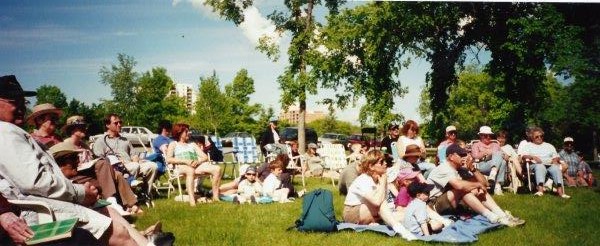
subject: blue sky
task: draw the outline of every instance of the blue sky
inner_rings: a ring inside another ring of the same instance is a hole
[[[278,62],[272,62],[264,55],[254,49],[255,45],[251,37],[256,25],[243,29],[217,17],[195,0],[163,1],[56,1],[0,1],[0,7],[4,10],[0,15],[0,75],[15,74],[25,89],[33,90],[44,84],[56,85],[66,94],[69,100],[73,98],[88,103],[98,102],[102,98],[110,98],[110,88],[100,83],[98,73],[101,67],[116,63],[117,53],[124,53],[134,57],[138,63],[137,72],[143,72],[158,66],[165,67],[173,80],[178,83],[192,84],[197,88],[199,77],[209,75],[215,70],[223,85],[231,82],[237,71],[245,67],[254,79],[256,92],[251,96],[251,101],[274,107],[278,113],[280,106],[277,78],[287,63],[287,57],[283,56]],[[398,99],[394,111],[404,114],[407,119],[421,120],[417,112],[419,97],[430,64],[417,58],[409,68],[401,72],[400,79],[410,92],[402,99]],[[357,124],[358,108],[365,102],[361,99],[356,106],[336,113],[338,118]],[[332,91],[320,90],[319,95],[308,97],[308,108],[324,110],[326,106],[315,104],[319,100],[332,95]],[[257,1],[259,12],[264,16],[276,8],[281,8],[278,1]],[[281,41],[283,55],[287,49],[286,40],[284,36]]]

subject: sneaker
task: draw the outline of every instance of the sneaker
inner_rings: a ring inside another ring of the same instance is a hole
[[[509,219],[513,221],[517,226],[525,224],[525,220],[513,216],[510,211],[505,210],[505,212],[509,218]]]
[[[568,196],[570,195],[562,194],[560,197],[564,199],[569,199],[572,197]]]
[[[252,204],[257,204],[257,202],[255,196],[252,195],[250,198],[251,205]]]
[[[238,204],[239,206],[240,202],[237,196],[234,196],[233,201],[234,204]]]
[[[501,223],[499,224],[505,225],[509,227],[514,227],[518,225],[508,216],[503,216],[505,217],[500,217],[497,221],[497,223]]]
[[[494,189],[494,195],[497,195],[502,196],[503,194],[503,193],[502,189],[500,185],[496,185]]]
[[[147,237],[148,241],[152,242],[155,246],[171,246],[174,244],[175,238],[172,232],[158,232]]]
[[[534,192],[534,196],[540,197],[544,195],[543,192],[539,191],[535,193]]]

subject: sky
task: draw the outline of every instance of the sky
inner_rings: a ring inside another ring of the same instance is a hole
[[[245,14],[247,22],[237,27],[231,22],[221,19],[202,4],[202,0],[148,1],[67,1],[63,0],[43,1],[0,1],[0,8],[4,10],[0,15],[0,75],[15,74],[25,90],[34,90],[45,84],[58,86],[66,95],[69,101],[73,98],[89,104],[112,98],[110,88],[101,83],[98,73],[103,66],[108,67],[116,63],[117,53],[123,53],[134,57],[137,62],[136,71],[144,72],[156,67],[164,67],[175,82],[191,84],[197,89],[200,77],[210,75],[214,70],[220,79],[221,87],[231,82],[238,71],[245,68],[254,80],[256,92],[251,97],[251,102],[273,107],[276,112],[280,111],[278,75],[282,73],[287,63],[286,53],[290,37],[272,37],[279,42],[283,56],[275,63],[255,49],[257,38],[263,35],[273,35],[273,25],[264,17],[275,9],[284,10],[281,1],[256,1],[255,8],[249,9]],[[420,92],[425,84],[425,75],[431,65],[423,59],[414,59],[410,67],[400,72],[400,79],[408,91],[404,98],[397,98],[394,112],[403,114],[406,119],[413,119],[422,122],[417,110]],[[356,106],[335,112],[338,118],[358,125],[358,110],[366,101],[359,100]],[[307,101],[307,110],[326,110],[326,106],[316,102],[333,95],[332,90],[320,90],[318,95],[310,95]],[[317,18],[323,20],[323,11],[317,11]],[[345,6],[352,7],[361,4],[351,2]]]

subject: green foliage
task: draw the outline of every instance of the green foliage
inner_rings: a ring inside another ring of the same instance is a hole
[[[219,135],[219,129],[225,132],[229,132],[231,124],[231,116],[232,112],[228,98],[221,90],[219,82],[219,79],[214,71],[212,75],[208,77],[201,77],[200,82],[198,96],[196,103],[196,109],[195,122],[200,128],[209,130],[216,135]]]
[[[49,85],[42,85],[35,91],[37,92],[36,101],[37,104],[50,103],[59,108],[63,108],[67,107],[67,99],[64,93],[57,86]]]
[[[139,74],[134,71],[135,66],[137,63],[134,58],[125,54],[119,53],[117,57],[118,64],[113,64],[110,68],[103,66],[99,73],[101,79],[100,82],[105,85],[109,85],[111,89],[112,100],[108,100],[106,105],[110,111],[118,113],[124,120],[132,120],[135,116],[135,108],[131,106],[136,104],[136,89],[138,86],[138,82]]]
[[[353,125],[349,122],[337,120],[333,117],[327,117],[327,118],[315,120],[307,124],[308,127],[313,128],[316,132],[319,137],[325,133],[336,133],[349,135],[355,133],[360,132],[360,127]]]
[[[181,116],[186,116],[188,113],[183,98],[180,98],[175,95],[168,95],[173,87],[174,89],[174,83],[168,75],[166,69],[158,67],[142,74],[138,81],[138,87],[136,91],[136,113],[132,119],[131,124],[135,125],[144,126],[154,130],[160,121],[164,119],[172,119]]]

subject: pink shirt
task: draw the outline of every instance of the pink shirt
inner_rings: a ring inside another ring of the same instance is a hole
[[[44,136],[39,135],[39,134],[38,130],[34,130],[31,134],[32,137],[39,143],[49,148],[58,143],[62,142],[62,139],[59,137],[53,134],[52,135]]]
[[[413,199],[414,198],[411,198],[406,187],[400,187],[397,197],[396,197],[394,202],[396,206],[406,207]]]
[[[487,145],[480,141],[473,144],[471,154],[474,159],[480,159],[486,154],[493,154],[493,153],[501,151],[499,144],[495,142],[491,142],[491,143]]]

